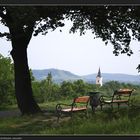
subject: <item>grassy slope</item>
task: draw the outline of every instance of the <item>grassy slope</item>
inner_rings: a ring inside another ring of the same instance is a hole
[[[64,117],[58,122],[54,112],[49,111],[44,115],[39,114],[35,116],[22,116],[12,117],[8,116],[4,118],[0,118],[0,134],[46,134],[53,135],[58,134],[62,135],[71,134],[69,135],[78,134],[108,134],[139,134],[140,132],[140,108],[134,109],[135,108],[122,107],[119,111],[115,108],[112,113],[109,108],[102,111],[101,112],[99,108],[93,116],[89,107],[89,116],[88,118],[84,117],[82,113],[76,114],[74,115],[72,119],[69,117]],[[56,103],[54,102],[50,102],[52,103],[44,104],[40,104],[41,108],[50,109],[54,111]]]

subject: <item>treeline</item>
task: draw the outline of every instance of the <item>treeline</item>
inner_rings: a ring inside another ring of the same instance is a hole
[[[140,87],[139,85],[135,85],[126,83],[120,83],[116,81],[112,81],[105,83],[104,83],[102,87],[97,86],[99,85],[91,84],[87,83],[82,80],[72,81],[64,81],[60,84],[58,84],[51,82],[49,84],[48,78],[48,76],[46,79],[40,82],[38,81],[34,81],[32,84],[34,92],[34,94],[36,101],[40,103],[50,101],[55,101],[63,99],[69,99],[73,98],[77,96],[89,95],[89,92],[94,91],[98,91],[101,93],[99,94],[108,95],[112,95],[113,91],[122,88],[131,88],[136,90],[135,94],[136,94],[140,92]]]
[[[102,87],[100,87],[94,84],[87,83],[80,79],[76,81],[64,81],[60,84],[57,84],[53,82],[53,78],[51,74],[52,73],[49,73],[45,80],[40,81],[36,81],[35,77],[33,75],[31,70],[30,69],[32,83],[32,87],[35,99],[37,102],[38,103],[42,103],[50,101],[57,101],[63,99],[68,99],[73,98],[77,96],[88,95],[89,92],[94,91],[100,91],[101,94],[105,94],[110,95],[112,94],[114,90],[121,88],[134,88],[136,89],[136,93],[139,93],[140,91],[140,86],[138,85],[128,84],[124,83],[120,83],[116,81],[112,81],[105,83],[104,83]],[[0,56],[0,107],[6,105],[16,104],[15,92],[14,85],[14,75],[13,64],[10,58],[8,57],[6,57],[6,58],[1,55]]]

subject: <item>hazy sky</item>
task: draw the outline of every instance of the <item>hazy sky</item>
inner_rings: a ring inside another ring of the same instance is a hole
[[[125,54],[120,55],[116,57],[113,53],[113,46],[109,43],[106,47],[104,43],[100,40],[102,39],[93,39],[93,35],[89,30],[86,35],[80,36],[79,33],[73,34],[69,34],[69,31],[71,23],[67,22],[66,26],[62,28],[62,32],[59,32],[60,28],[55,31],[51,32],[51,31],[45,36],[40,35],[32,38],[30,43],[28,47],[28,57],[29,67],[32,69],[44,69],[53,68],[71,71],[72,73],[80,75],[84,75],[93,73],[97,73],[100,66],[102,74],[103,73],[121,73],[137,75],[139,73],[136,69],[137,66],[140,62],[140,54],[139,50],[140,43],[134,40],[131,44],[131,48],[133,49],[134,53],[133,55],[129,57]],[[5,56],[8,56],[11,49],[11,43],[4,40],[5,39],[0,39],[0,53]]]

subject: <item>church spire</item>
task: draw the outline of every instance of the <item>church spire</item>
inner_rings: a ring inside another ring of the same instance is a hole
[[[100,66],[98,72],[97,77],[101,77],[101,75]]]
[[[100,67],[99,68],[98,73],[96,77],[96,84],[102,86],[102,78],[101,74]]]

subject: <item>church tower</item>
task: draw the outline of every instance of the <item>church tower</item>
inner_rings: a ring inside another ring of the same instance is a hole
[[[102,86],[102,78],[101,74],[100,67],[99,68],[98,73],[96,77],[96,84]]]

